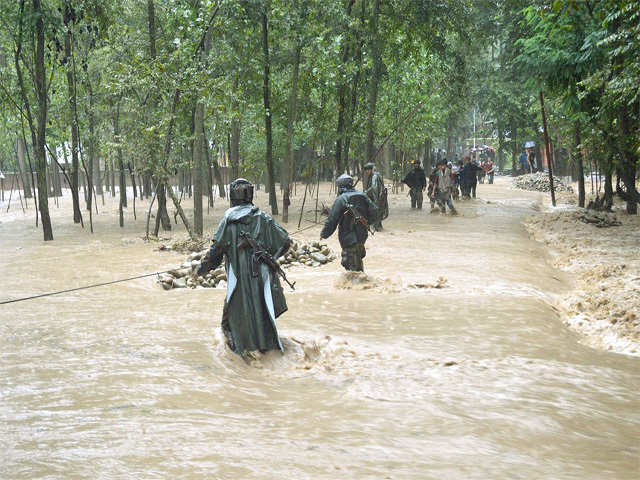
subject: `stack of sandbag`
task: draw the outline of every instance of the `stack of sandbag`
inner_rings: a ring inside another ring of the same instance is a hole
[[[194,275],[200,267],[201,260],[209,249],[192,253],[188,256],[180,267],[159,275],[157,280],[164,290],[175,288],[194,288],[198,287],[209,288],[225,288],[227,279],[225,270],[223,265],[203,275]],[[288,251],[276,261],[285,269],[296,266],[318,267],[336,260],[336,256],[327,245],[316,241],[307,243],[293,241]]]

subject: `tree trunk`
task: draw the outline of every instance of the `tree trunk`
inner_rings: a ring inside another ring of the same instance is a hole
[[[291,188],[291,184],[293,180],[293,173],[295,161],[292,146],[293,131],[296,113],[298,82],[299,68],[302,46],[300,41],[297,37],[294,59],[292,78],[292,83],[289,101],[289,106],[286,143],[286,148],[283,177],[283,222],[288,223],[288,208],[291,203],[290,198]]]
[[[498,157],[497,162],[499,171],[503,171],[505,166],[504,155],[504,131],[501,122],[498,122],[498,140],[499,144],[498,149]]]
[[[208,207],[214,207],[213,196],[213,188],[212,169],[212,165],[210,152],[209,145],[209,141],[207,137],[206,132],[203,125],[203,150],[205,159],[206,167],[206,171],[205,176],[207,184]]]
[[[183,167],[182,166],[179,170],[178,175],[178,187],[182,195],[186,188],[185,183],[185,170],[187,170]]]
[[[27,172],[25,156],[26,149],[26,145],[23,138],[18,135],[17,144],[18,165],[23,184],[24,194],[25,199],[32,197],[31,182]]]
[[[182,220],[185,227],[189,235],[192,240],[194,237],[194,232],[191,227],[187,218],[181,206],[179,199],[177,198],[170,185],[167,185],[166,190],[172,200],[173,204]]]
[[[613,197],[612,172],[612,161],[608,161],[605,166],[606,171],[605,172],[604,194],[603,205],[603,210],[607,211],[611,211],[613,203]]]
[[[194,120],[193,164],[194,164],[193,186],[194,214],[194,234],[200,236],[203,234],[203,207],[202,198],[206,172],[205,157],[203,149],[204,141],[204,98],[198,98],[195,109]],[[207,29],[204,39],[204,43],[199,60],[200,62],[199,68],[203,69],[206,64],[210,49],[211,39],[211,24]]]
[[[157,192],[158,208],[156,216],[156,221],[154,229],[154,236],[157,236],[159,231],[160,225],[162,225],[163,230],[167,231],[171,231],[171,223],[170,218],[167,211],[166,204],[166,198],[165,187],[164,183],[159,183],[157,188]],[[160,176],[156,181],[161,182]]]
[[[118,100],[113,118],[114,126],[114,136],[117,143],[116,149],[117,153],[119,176],[119,223],[120,227],[124,227],[123,209],[127,207],[126,182],[124,167],[124,162],[122,149],[120,141],[119,120],[120,104]]]
[[[231,123],[231,147],[230,160],[233,180],[239,178],[239,152],[240,134],[239,105],[237,98],[238,94],[238,87],[239,79],[237,75],[234,79],[234,87],[233,89],[234,95],[232,104],[234,116]],[[224,190],[220,190],[220,194],[224,199]],[[217,158],[215,161],[215,165],[217,165]]]
[[[41,5],[40,0],[33,0],[33,5],[36,21],[36,33],[35,74],[36,92],[38,100],[37,121],[38,130],[37,133],[37,143],[34,147],[36,159],[36,166],[38,173],[38,192],[40,215],[42,223],[44,238],[45,241],[53,240],[52,228],[49,214],[46,181],[46,158],[45,153],[47,105],[47,90],[45,72],[44,52],[45,48],[44,22],[43,18],[44,14],[41,10]]]
[[[622,160],[621,170],[623,182],[627,191],[626,204],[626,210],[629,215],[636,215],[638,212],[638,205],[640,198],[635,186],[638,161],[638,155],[633,144],[633,120],[631,119],[629,109],[622,107],[619,111],[619,124],[623,141],[621,154]]]
[[[583,152],[581,142],[580,126],[579,122],[576,122],[575,127],[575,155],[577,165],[578,187],[578,203],[580,207],[585,208],[585,195],[586,197],[585,189],[584,166]]]
[[[75,78],[72,66],[72,55],[71,44],[72,40],[71,25],[67,25],[65,36],[65,65],[68,91],[71,126],[71,156],[72,160],[71,169],[71,184],[74,223],[81,223],[81,214],[79,198],[79,160],[78,156],[79,148],[79,135]]]
[[[512,135],[512,176],[516,176],[518,171],[520,167],[518,163],[519,154],[520,152],[518,147],[517,138],[517,126],[512,125],[511,129]]]
[[[433,142],[430,138],[425,141],[425,154],[424,158],[423,167],[428,178],[431,171],[432,161]]]
[[[155,16],[155,8],[153,0],[147,0],[148,25],[149,31],[149,37],[150,57],[153,62],[156,58],[156,39]]]
[[[131,162],[128,162],[128,168],[131,180],[133,191],[133,195],[134,201],[138,196],[138,190],[135,175],[135,171],[133,167],[132,166]]]
[[[156,197],[158,202],[158,206],[156,214],[156,220],[154,228],[154,235],[157,236],[161,224],[164,231],[171,230],[171,222],[167,211],[166,202],[166,196],[164,184],[162,180],[162,173],[154,171],[153,174],[156,185]],[[149,50],[151,63],[154,63],[157,57],[156,46],[156,33],[155,10],[154,0],[147,0],[148,27],[149,33]],[[155,169],[157,164],[156,159],[159,148],[159,140],[154,133],[149,154],[150,165]],[[156,85],[153,85],[153,90],[150,95],[149,104],[149,114],[152,115],[157,109]],[[150,192],[151,174],[145,174],[144,181],[145,190]],[[149,182],[149,189],[146,183]]]
[[[111,189],[111,174],[112,168],[111,168],[109,160],[107,158],[104,163],[104,182],[106,191],[109,192]]]
[[[543,120],[543,126],[545,145],[548,167],[549,173],[550,191],[552,204],[555,208],[556,204],[555,193],[554,187],[553,176],[553,164],[550,149],[545,111],[543,93],[541,90],[539,96],[540,97],[542,120]]]
[[[94,187],[95,194],[102,194],[102,187],[100,175],[99,160],[98,162],[97,154],[95,128],[94,99],[92,84],[87,72],[87,84],[89,99],[89,103],[87,113],[89,130],[88,145],[88,154],[89,174],[91,177],[91,183]],[[91,199],[91,191],[89,197]]]
[[[150,198],[152,194],[152,182],[151,173],[145,171],[142,175],[142,188],[141,199],[144,195],[145,198]]]
[[[115,197],[115,161],[116,160],[112,159],[110,165],[110,172],[111,176],[110,181],[111,194],[112,198]]]
[[[372,161],[375,151],[374,147],[375,129],[374,123],[376,110],[378,90],[381,77],[383,64],[382,62],[378,26],[378,20],[380,0],[374,0],[370,26],[371,55],[373,62],[373,70],[369,86],[366,128],[365,161]]]
[[[275,187],[275,179],[272,155],[273,142],[272,135],[272,114],[270,106],[270,64],[269,53],[268,32],[267,5],[265,5],[262,14],[262,37],[264,60],[263,91],[265,115],[266,145],[266,164],[268,176],[269,202],[272,214],[277,216],[278,212],[278,208]]]
[[[213,174],[217,184],[219,192],[218,193],[221,198],[225,198],[226,194],[225,189],[225,184],[218,162],[218,157],[217,153],[212,156],[211,163],[213,167]],[[232,153],[233,151],[233,145],[232,147]]]
[[[57,159],[53,159],[51,163],[52,167],[53,179],[53,192],[54,196],[58,197],[62,197],[62,182],[60,176],[60,170],[58,164]]]
[[[351,90],[351,94],[349,114],[345,130],[346,132],[344,148],[344,160],[343,164],[347,172],[350,173],[350,149],[351,137],[353,130],[354,121],[357,115],[358,99],[358,87],[360,78],[362,74],[362,65],[363,57],[362,52],[364,44],[364,39],[360,39],[356,52],[355,58],[357,64],[356,73],[353,79]],[[362,1],[361,20],[361,25],[364,26],[365,22],[365,12],[366,2]]]
[[[348,59],[349,53],[349,26],[347,23],[342,40],[342,46],[341,63],[338,70],[339,79],[337,92],[338,102],[338,111],[337,134],[335,160],[335,166],[336,174],[340,175],[344,169],[342,161],[342,150],[344,138],[344,127],[346,103],[347,81],[345,70],[345,65]],[[355,0],[348,0],[346,7],[346,17],[350,17],[352,8]]]

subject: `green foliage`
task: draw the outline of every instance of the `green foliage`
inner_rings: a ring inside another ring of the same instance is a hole
[[[89,113],[96,117],[95,142],[103,160],[113,163],[118,148],[137,172],[167,175],[192,164],[193,114],[196,103],[203,102],[205,130],[209,145],[224,163],[235,125],[239,129],[240,171],[256,179],[264,173],[263,57],[260,18],[265,11],[269,19],[274,157],[278,171],[284,154],[295,47],[301,45],[297,110],[292,137],[293,150],[312,149],[313,164],[305,164],[297,154],[299,176],[320,162],[331,169],[336,142],[340,88],[345,88],[345,125],[341,140],[350,139],[350,164],[364,160],[367,91],[374,68],[371,48],[379,42],[383,67],[374,122],[376,145],[393,132],[399,121],[417,105],[422,105],[417,114],[400,126],[391,141],[398,149],[414,155],[427,138],[443,148],[448,137],[459,137],[463,146],[472,134],[472,111],[477,111],[476,135],[490,139],[506,153],[530,139],[539,140],[538,90],[548,95],[553,141],[571,145],[575,124],[584,129],[583,142],[600,159],[618,162],[624,148],[640,149],[638,107],[640,100],[640,0],[593,2],[550,0],[451,0],[380,0],[379,30],[371,33],[372,0],[245,0],[155,1],[156,57],[151,59],[147,0],[44,0],[49,90],[48,141],[52,147],[69,141],[71,120],[65,73],[72,68],[76,75],[81,142],[87,143]],[[15,159],[14,144],[25,120],[25,107],[19,92],[14,57],[18,37],[19,1],[0,2],[0,168],[10,168]],[[198,56],[207,27],[211,25],[211,54],[203,62]],[[23,20],[25,40],[31,39],[34,19],[27,0]],[[32,41],[25,42],[21,61],[28,76],[33,62]],[[172,136],[167,139],[175,91],[180,93]],[[619,130],[622,112],[627,112],[633,126],[632,136]],[[72,33],[72,56],[64,56],[65,33]],[[25,81],[28,103],[35,104],[32,81]],[[118,110],[120,134],[114,136],[114,115]],[[168,141],[171,149],[167,165],[163,153]]]

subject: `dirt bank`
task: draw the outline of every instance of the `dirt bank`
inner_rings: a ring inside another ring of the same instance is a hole
[[[592,217],[585,218],[585,210],[565,206],[564,209],[536,214],[525,221],[525,226],[535,239],[548,245],[555,266],[573,274],[575,281],[575,289],[559,300],[556,306],[561,312],[564,322],[582,336],[586,344],[594,347],[631,355],[640,355],[640,217],[627,215],[623,213],[600,215],[604,222],[592,222]],[[614,224],[619,221],[620,225],[601,228],[602,224]]]

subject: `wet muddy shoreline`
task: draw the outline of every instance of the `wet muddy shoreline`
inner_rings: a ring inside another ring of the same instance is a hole
[[[581,210],[565,205],[556,210],[538,213],[526,219],[523,223],[532,237],[547,246],[552,253],[552,264],[571,275],[573,282],[573,290],[558,300],[555,305],[559,310],[564,323],[580,334],[586,344],[596,348],[636,356],[640,355],[640,247],[640,219],[623,213],[605,215],[597,214],[613,225],[599,229],[593,222],[586,222]]]

